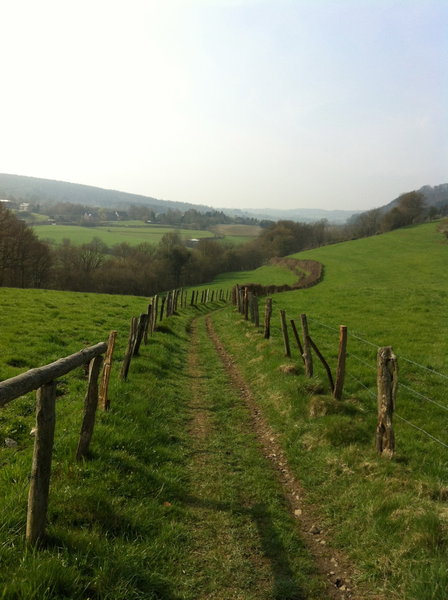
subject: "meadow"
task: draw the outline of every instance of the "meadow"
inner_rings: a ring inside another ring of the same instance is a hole
[[[87,227],[71,225],[41,225],[33,227],[34,231],[41,240],[59,244],[65,239],[69,239],[73,244],[78,245],[91,242],[93,238],[98,238],[108,246],[123,243],[127,243],[131,245],[137,245],[141,243],[147,243],[155,245],[159,243],[164,234],[175,231],[185,240],[193,238],[213,238],[214,236],[210,231],[202,230],[184,229],[165,226],[137,224],[137,222],[131,222],[128,224],[91,227]]]
[[[90,457],[80,465],[73,462],[85,383],[82,372],[62,379],[58,401],[55,466],[50,499],[48,540],[40,551],[24,551],[23,546],[34,399],[32,394],[13,402],[0,413],[1,436],[18,440],[17,448],[0,448],[2,504],[0,517],[3,598],[109,598],[159,598],[170,599],[222,598],[231,581],[233,598],[325,598],[306,551],[285,511],[267,465],[258,459],[246,412],[215,358],[202,324],[202,316],[210,312],[215,328],[251,388],[304,489],[303,500],[317,511],[317,521],[329,546],[344,551],[353,563],[356,582],[369,590],[369,599],[438,600],[448,597],[446,554],[448,543],[448,439],[446,435],[448,366],[446,242],[433,223],[296,254],[296,258],[317,260],[324,264],[324,280],[313,288],[273,295],[274,313],[270,340],[233,309],[220,303],[185,308],[164,323],[132,365],[127,384],[112,377],[112,411],[99,414]],[[115,370],[123,357],[130,317],[145,310],[148,299],[63,292],[0,289],[0,338],[1,344],[0,375],[2,379],[106,339],[110,328],[119,330]],[[342,402],[332,399],[324,370],[315,357],[315,376],[307,379],[296,348],[291,359],[284,357],[278,314],[281,308],[298,323],[301,312],[308,315],[310,334],[334,370],[341,323],[349,332],[346,382]],[[399,384],[395,416],[396,452],[392,461],[378,456],[374,444],[376,421],[376,351],[381,345],[391,345],[399,358]],[[210,287],[228,289],[233,283],[293,284],[295,277],[283,268],[267,266],[251,272],[221,274]],[[191,438],[191,403],[197,393],[195,414],[200,407],[211,420],[212,440],[207,448]],[[197,325],[198,378],[193,378],[187,362],[191,359],[194,321]],[[261,546],[263,559],[252,565],[251,552]],[[260,523],[269,524],[269,536],[260,539]],[[270,507],[262,515],[246,507]],[[278,556],[289,558],[280,566]]]

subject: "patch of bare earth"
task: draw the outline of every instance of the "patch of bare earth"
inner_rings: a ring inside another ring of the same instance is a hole
[[[318,569],[327,582],[328,597],[332,599],[345,600],[384,600],[383,596],[371,590],[362,588],[354,583],[358,574],[355,567],[342,552],[331,547],[330,540],[325,530],[321,525],[318,511],[307,502],[305,491],[293,473],[273,431],[262,414],[251,391],[230,354],[226,350],[214,329],[209,315],[206,320],[208,334],[211,338],[233,384],[245,402],[250,412],[254,431],[259,441],[264,455],[270,462],[282,487],[292,513],[296,519],[297,525],[308,548],[315,560]]]

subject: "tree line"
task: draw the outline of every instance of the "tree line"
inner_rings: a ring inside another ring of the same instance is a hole
[[[376,209],[359,215],[345,226],[331,226],[325,220],[310,224],[285,220],[267,224],[258,237],[244,244],[236,245],[217,239],[200,239],[194,248],[187,248],[177,231],[165,233],[158,245],[144,243],[134,246],[124,243],[108,246],[96,237],[88,243],[76,245],[66,238],[61,245],[50,245],[38,239],[33,230],[0,203],[0,286],[23,287],[41,287],[64,290],[151,296],[165,290],[202,283],[210,280],[220,273],[254,269],[274,258],[324,245],[376,234],[426,220],[434,215],[425,205],[422,195],[416,191],[402,196],[394,207],[387,211]]]

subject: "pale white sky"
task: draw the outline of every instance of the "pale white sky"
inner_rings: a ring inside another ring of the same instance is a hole
[[[217,207],[366,209],[385,204],[401,193],[423,186],[448,182],[448,0],[0,0],[1,35],[0,172],[62,180]]]

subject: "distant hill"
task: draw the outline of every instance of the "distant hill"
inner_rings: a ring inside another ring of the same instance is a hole
[[[338,210],[332,210],[304,208],[290,209],[275,209],[268,208],[264,209],[244,209],[240,210],[232,209],[223,209],[224,212],[233,216],[250,216],[262,220],[266,219],[275,221],[280,220],[289,220],[310,223],[314,223],[324,219],[333,224],[342,224],[346,223],[348,219],[354,215],[358,214],[362,211]]]
[[[436,186],[432,186],[426,185],[415,191],[423,193],[427,206],[433,206],[439,208],[447,204],[448,204],[448,183],[444,183]],[[396,206],[399,202],[401,195],[379,209],[383,212],[387,212]]]
[[[200,212],[213,211],[212,207],[181,202],[162,200],[151,197],[79,184],[39,178],[7,174],[0,174],[0,198],[22,202],[28,202],[33,204],[65,202],[95,207],[102,207],[118,209],[131,205],[143,204],[149,206],[159,212],[165,212],[169,210],[175,210],[186,211],[190,209],[195,209]]]

